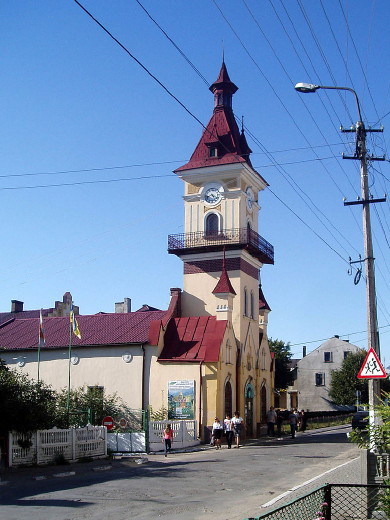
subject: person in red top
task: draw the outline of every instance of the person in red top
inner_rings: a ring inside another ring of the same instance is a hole
[[[167,424],[167,425],[163,432],[163,441],[165,445],[165,457],[167,457],[167,452],[171,450],[172,445],[173,441],[173,431],[170,424]]]

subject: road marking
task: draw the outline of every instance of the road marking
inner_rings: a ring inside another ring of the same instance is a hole
[[[356,457],[350,461],[346,462],[335,467],[303,483],[293,487],[287,491],[278,496],[273,499],[259,507],[264,508],[269,507],[281,499],[300,488],[305,486],[322,477],[327,474],[332,472],[346,465],[359,459],[361,457]]]

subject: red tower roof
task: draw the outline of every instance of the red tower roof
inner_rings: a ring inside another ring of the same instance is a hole
[[[220,294],[229,293],[235,295],[236,295],[236,293],[230,281],[230,279],[226,270],[225,265],[225,256],[223,259],[223,263],[221,275],[219,280],[216,286],[212,292],[214,294]]]
[[[241,163],[246,162],[251,166],[249,156],[251,152],[246,140],[243,129],[240,133],[232,108],[232,96],[239,88],[230,80],[225,63],[223,62],[218,78],[210,87],[214,95],[214,107],[213,114],[205,130],[188,163],[175,170],[177,172],[195,168],[199,168],[227,164]]]

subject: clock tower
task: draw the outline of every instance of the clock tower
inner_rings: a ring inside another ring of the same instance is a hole
[[[267,187],[267,183],[251,164],[249,147],[243,129],[239,129],[232,108],[232,98],[238,88],[230,79],[224,61],[217,79],[210,87],[214,97],[214,107],[212,115],[188,163],[174,171],[184,182],[184,206],[185,212],[184,233],[168,236],[168,252],[180,257],[184,265],[184,283],[182,297],[182,316],[215,316],[219,319],[219,299],[214,291],[223,271],[228,277],[235,294],[231,315],[231,321],[237,343],[238,358],[242,367],[257,367],[260,354],[259,335],[259,289],[260,269],[265,264],[274,264],[273,247],[259,235],[259,193]],[[246,384],[254,381],[255,374],[248,376],[237,391],[242,395],[246,393]],[[243,400],[237,395],[237,405],[242,407]],[[252,394],[256,391],[252,384],[248,392]]]

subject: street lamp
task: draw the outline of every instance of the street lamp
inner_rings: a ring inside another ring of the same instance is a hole
[[[347,87],[318,85],[307,83],[296,83],[295,88],[298,92],[305,93],[313,93],[320,89],[345,90],[354,94],[357,106],[359,119],[354,128],[349,130],[341,129],[345,132],[354,132],[356,135],[356,147],[354,156],[348,157],[343,155],[343,158],[359,160],[360,164],[361,190],[361,200],[353,202],[344,202],[344,205],[362,204],[363,208],[363,229],[365,256],[366,294],[367,322],[368,332],[368,348],[372,348],[380,359],[380,351],[378,330],[377,323],[377,313],[375,283],[374,262],[372,240],[370,214],[370,203],[378,202],[382,202],[386,199],[376,199],[370,198],[368,183],[366,140],[366,133],[383,131],[383,129],[366,129],[362,119],[359,100],[355,90]],[[379,389],[379,383],[377,379],[369,379],[369,390],[370,424],[376,424],[376,417],[374,413],[374,406],[378,401]],[[384,158],[378,158],[370,156],[369,160],[384,160]]]

